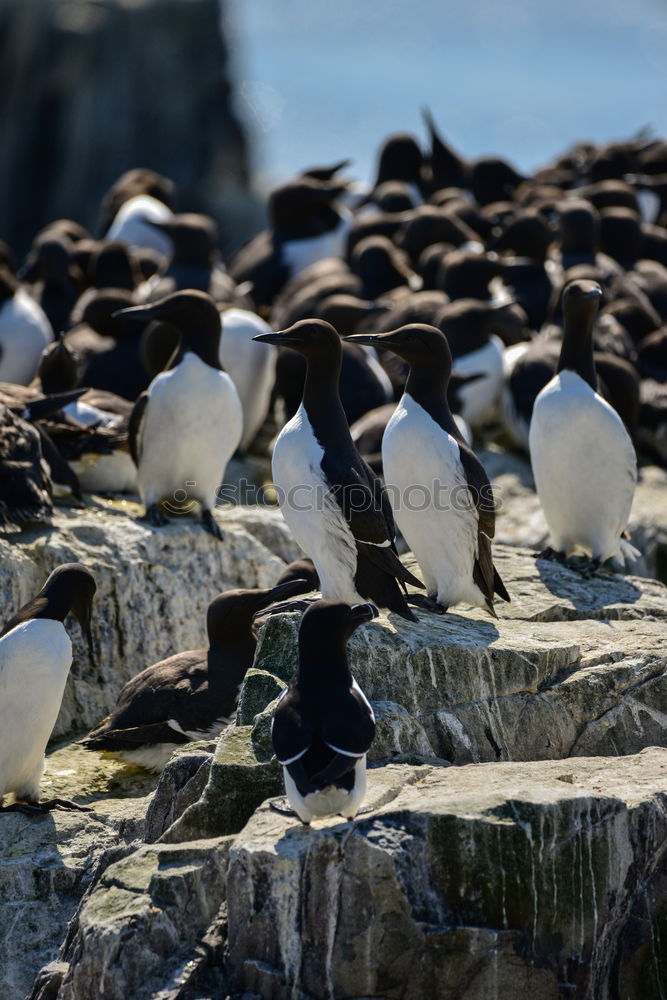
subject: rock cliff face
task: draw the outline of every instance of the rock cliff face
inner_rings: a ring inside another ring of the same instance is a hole
[[[667,761],[666,588],[654,579],[603,574],[592,579],[566,567],[535,561],[532,551],[499,543],[496,561],[514,599],[493,620],[481,611],[461,608],[443,617],[419,612],[418,627],[387,616],[368,625],[349,642],[352,666],[378,715],[367,807],[354,823],[331,820],[306,829],[264,801],[282,794],[281,772],[272,756],[269,730],[272,705],[294,669],[298,615],[277,615],[262,628],[256,661],[241,690],[237,723],[215,742],[179,749],[159,781],[69,745],[50,753],[44,790],[88,803],[91,814],[56,813],[37,821],[0,815],[0,924],[10,927],[0,959],[2,1000],[38,1000],[258,998],[505,997],[522,986],[539,1000],[563,995],[594,1000],[658,997],[667,991],[667,967],[664,856]],[[227,509],[218,515],[226,540],[220,545],[188,519],[155,532],[133,519],[135,505],[100,504],[93,511],[58,511],[53,529],[1,540],[0,612],[4,617],[34,591],[55,563],[81,558],[99,577],[93,633],[100,666],[94,675],[77,635],[73,671],[59,722],[60,734],[84,728],[106,713],[122,683],[149,661],[204,641],[204,612],[209,599],[226,586],[270,583],[297,551],[276,511],[254,508]],[[665,539],[650,502],[643,500],[652,529],[656,554]],[[506,497],[504,538],[520,521]],[[502,471],[523,505],[521,473]]]
[[[247,233],[249,200],[245,139],[232,108],[226,43],[220,21],[222,7],[217,0],[144,0],[140,3],[85,0],[3,0],[0,9],[0,215],[3,221],[2,237],[23,252],[27,241],[40,227],[61,216],[72,216],[90,228],[95,226],[100,197],[120,173],[134,166],[150,167],[174,178],[180,190],[183,209],[206,212],[225,219],[224,242],[234,244]]]

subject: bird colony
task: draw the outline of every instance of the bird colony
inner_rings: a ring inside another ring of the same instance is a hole
[[[295,823],[333,814],[353,819],[364,799],[367,753],[374,737],[374,712],[350,671],[345,643],[383,610],[395,628],[422,627],[462,602],[494,617],[496,603],[513,600],[493,561],[496,499],[476,451],[481,443],[529,454],[551,542],[536,558],[564,561],[592,580],[605,563],[620,569],[639,555],[627,531],[639,459],[667,464],[667,143],[645,134],[603,146],[582,141],[528,177],[498,156],[467,160],[448,145],[427,112],[425,143],[407,134],[391,134],[379,149],[375,178],[367,182],[354,178],[349,161],[311,167],[270,192],[267,227],[223,263],[213,218],[180,210],[172,181],[148,169],[134,169],[120,177],[102,200],[96,236],[71,219],[57,219],[37,234],[24,262],[0,244],[0,530],[10,539],[36,524],[49,524],[54,504],[84,503],[91,494],[139,498],[152,531],[180,517],[225,545],[215,510],[230,458],[252,454],[271,460],[276,501],[303,555],[268,589],[241,589],[218,594],[207,609],[208,648],[176,651],[161,662],[140,664],[110,712],[81,742],[91,754],[103,752],[159,772],[177,746],[219,733],[234,719],[240,687],[255,655],[257,620],[284,610],[300,613],[299,666],[273,713],[272,738]],[[71,611],[88,637],[96,586],[91,566],[60,565],[0,632],[0,803],[32,816],[53,808],[84,808],[71,801],[39,798],[45,749],[54,725],[73,656],[65,623]]]

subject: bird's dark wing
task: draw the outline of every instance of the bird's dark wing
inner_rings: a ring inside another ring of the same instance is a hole
[[[140,451],[139,440],[141,424],[144,416],[148,400],[148,393],[144,390],[138,397],[135,402],[129,418],[128,431],[128,442],[131,456],[136,466],[138,466],[140,457]]]
[[[86,749],[100,751],[112,751],[135,750],[143,746],[165,743],[172,744],[184,744],[192,741],[189,736],[170,726],[167,722],[132,727],[124,729],[100,728],[81,740],[80,744]]]
[[[473,577],[492,611],[494,591],[505,600],[510,600],[505,587],[493,564],[491,541],[495,534],[495,500],[492,488],[485,470],[477,457],[463,442],[458,441],[459,451],[468,487],[470,500],[476,508],[478,516],[478,551],[473,570]]]
[[[199,719],[207,698],[208,688],[208,672],[207,651],[201,650],[176,654],[143,670],[128,682],[120,692],[116,706],[105,721],[92,735],[105,730],[128,730],[143,726],[165,723],[173,717],[183,729],[206,728],[192,723],[191,712],[196,700]],[[215,706],[211,707],[211,715],[215,715]]]
[[[280,291],[289,278],[289,268],[281,262],[280,247],[275,245],[272,234],[268,231],[264,231],[251,239],[237,251],[227,265],[227,270],[232,279],[238,284],[250,280],[253,285],[251,296],[257,305],[268,307]]]
[[[407,570],[399,560],[395,547],[395,527],[390,504],[382,483],[356,451],[327,449],[322,460],[322,470],[334,496],[352,532],[360,552],[380,569],[401,581],[422,588],[422,583]]]
[[[375,734],[375,719],[370,705],[358,686],[354,684],[352,688],[329,700],[327,704],[327,711],[322,726],[322,738],[327,745],[338,754],[356,758],[363,756],[369,749]]]
[[[280,698],[273,717],[271,733],[274,750],[278,761],[284,765],[296,759],[305,753],[310,746],[315,734],[313,726],[303,716],[300,696],[297,687],[289,687],[284,695]]]

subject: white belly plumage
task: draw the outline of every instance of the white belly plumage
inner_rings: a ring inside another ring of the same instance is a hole
[[[296,541],[313,561],[319,575],[321,592],[324,598],[340,600],[353,604],[363,602],[354,585],[357,561],[357,554],[355,540],[338,504],[330,491],[321,468],[324,450],[315,437],[302,404],[295,415],[283,429],[275,444],[272,463],[273,478],[278,494],[282,514]]]
[[[221,313],[222,331],[219,356],[221,365],[233,380],[242,404],[244,423],[240,446],[243,451],[250,445],[267,416],[275,374],[277,350],[273,345],[253,342],[252,338],[258,334],[270,332],[271,328],[262,318],[247,310],[232,308]]]
[[[20,287],[13,297],[0,306],[0,381],[23,385],[28,385],[35,376],[42,352],[46,346],[53,341],[53,332],[46,316],[38,303]]]
[[[132,750],[113,751],[109,755],[126,763],[139,766],[159,774],[169,761],[175,750],[186,745],[176,741],[172,743],[163,743],[147,744]],[[176,732],[185,733],[192,742],[214,739],[218,737],[226,727],[232,723],[235,717],[235,712],[228,718],[221,718],[204,730],[197,730],[185,731],[170,719],[168,724],[173,725]]]
[[[173,217],[173,213],[165,204],[149,195],[138,195],[125,202],[118,211],[106,235],[106,240],[118,240],[126,243],[132,247],[143,247],[151,249],[169,258],[173,251],[173,245],[169,237],[149,223],[168,221]]]
[[[302,821],[308,823],[318,817],[341,815],[346,818],[354,818],[365,796],[366,786],[366,754],[357,759],[354,770],[354,783],[351,791],[331,785],[319,791],[302,796],[285,766],[283,772],[286,796]]]
[[[497,336],[492,335],[484,347],[456,358],[453,363],[453,371],[462,375],[481,374],[483,377],[461,387],[459,391],[462,405],[462,416],[473,429],[491,417],[501,389],[503,378],[503,344]]]
[[[13,793],[19,798],[39,799],[39,785],[43,773],[45,748],[55,725],[72,659],[71,642],[62,622],[47,619],[34,619],[17,626],[0,639],[0,800],[4,794]]]
[[[383,469],[396,522],[419,563],[429,595],[445,606],[465,602],[484,607],[484,598],[473,579],[473,567],[477,552],[478,514],[470,496],[457,442],[437,425],[421,406],[408,395],[404,394],[386,428],[382,444]]]
[[[140,432],[138,480],[141,497],[146,506],[172,498],[178,503],[196,499],[206,508],[212,508],[228,462],[239,444],[243,425],[242,407],[230,376],[207,365],[195,354],[188,352],[177,367],[156,377],[148,389],[149,396]]]
[[[584,548],[596,559],[620,558],[622,550],[620,535],[627,527],[637,476],[635,451],[626,429],[616,411],[577,374],[571,371],[562,371],[556,375],[538,395],[534,406],[529,438],[531,459],[537,490],[549,528],[553,547],[560,551],[570,552],[577,546]]]
[[[345,207],[339,207],[338,211],[343,217],[335,229],[316,237],[292,240],[282,244],[282,258],[289,271],[290,278],[294,277],[306,268],[320,260],[332,257],[345,257],[345,245],[350,226],[351,214]]]

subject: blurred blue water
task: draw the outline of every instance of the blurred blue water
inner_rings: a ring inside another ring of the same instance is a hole
[[[425,0],[230,0],[228,17],[236,76],[239,83],[238,106],[254,140],[256,168],[274,181],[306,166],[352,156],[357,176],[372,174],[378,142],[390,131],[407,130],[424,135],[418,108],[428,103],[447,138],[468,157],[494,152],[512,159],[520,169],[532,169],[579,138],[605,140],[627,136],[646,124],[667,135],[667,3],[663,0],[508,0],[504,6],[493,0],[461,2]]]

